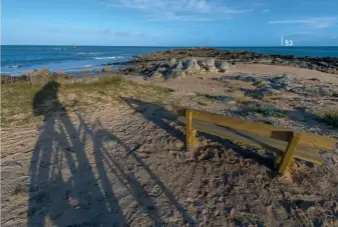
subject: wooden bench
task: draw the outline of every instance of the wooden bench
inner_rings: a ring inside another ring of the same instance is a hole
[[[188,109],[183,107],[173,106],[172,112],[178,116],[178,121],[186,125],[186,147],[190,150],[196,147],[196,132],[199,131],[234,141],[276,152],[276,159],[275,163],[278,168],[279,173],[284,173],[293,162],[294,158],[304,160],[319,165],[324,164],[318,150],[328,151],[332,151],[338,141],[331,138],[296,131],[289,129],[281,129],[273,127],[269,125],[247,121],[235,118],[215,114],[193,109]]]

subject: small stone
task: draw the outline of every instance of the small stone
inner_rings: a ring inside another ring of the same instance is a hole
[[[144,152],[145,150],[145,149],[144,145],[140,145],[136,151],[139,152]]]
[[[175,148],[178,149],[182,149],[184,147],[184,143],[182,141],[178,140],[174,143]]]

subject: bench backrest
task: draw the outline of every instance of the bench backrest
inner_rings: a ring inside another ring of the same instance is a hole
[[[190,109],[177,106],[173,106],[173,111],[176,115],[181,116],[186,116],[186,111],[190,111],[192,115],[192,119],[201,121],[213,124],[227,127],[245,132],[257,134],[257,135],[289,142],[290,140],[290,132],[295,131],[290,129],[282,129],[270,126],[265,124],[252,122],[231,117],[210,113],[194,109]],[[300,134],[299,140],[297,144],[303,147],[306,147],[318,149],[326,151],[332,151],[338,141],[334,139],[323,136],[315,135],[302,132],[294,132]]]

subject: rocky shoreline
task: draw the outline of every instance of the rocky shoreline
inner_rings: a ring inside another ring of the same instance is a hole
[[[188,57],[199,58],[214,58],[216,62],[219,61],[225,61],[231,64],[241,63],[254,64],[258,63],[263,64],[285,66],[291,66],[299,68],[304,68],[338,75],[338,57],[296,57],[292,55],[269,55],[246,51],[236,51],[222,50],[211,48],[187,48],[183,49],[179,49],[155,52],[153,52],[143,56],[135,56],[133,60],[123,63],[110,63],[106,65],[118,65],[133,66],[124,71],[139,73],[143,70],[150,67],[149,65],[160,61],[169,63],[173,59],[181,60]]]

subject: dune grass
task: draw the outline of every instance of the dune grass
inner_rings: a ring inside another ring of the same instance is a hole
[[[60,85],[56,99],[65,107],[67,111],[95,111],[95,109],[100,108],[104,105],[114,105],[114,103],[120,103],[119,96],[127,96],[140,99],[149,97],[160,100],[167,94],[173,90],[152,85],[141,85],[134,82],[125,80],[122,76],[111,76],[94,81],[90,83],[81,83],[73,84],[60,81]],[[33,122],[40,122],[43,120],[43,116],[35,116],[33,112],[33,101],[37,94],[45,85],[31,85],[28,83],[14,83],[12,84],[6,84],[2,85],[1,94],[1,126],[3,127],[11,125],[21,125]]]

